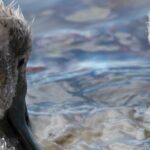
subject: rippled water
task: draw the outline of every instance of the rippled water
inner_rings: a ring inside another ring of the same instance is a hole
[[[42,1],[38,0],[31,0],[21,1],[19,2],[28,20],[34,19],[33,28],[33,52],[28,67],[28,92],[27,99],[29,112],[37,139],[45,150],[150,150],[150,111],[149,107],[150,103],[150,47],[148,41],[148,33],[147,29],[148,21],[148,12],[150,9],[150,0],[104,0],[46,0]]]

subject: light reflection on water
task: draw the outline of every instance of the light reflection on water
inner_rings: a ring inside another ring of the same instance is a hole
[[[150,150],[150,117],[148,108],[150,103],[149,97],[150,79],[149,75],[150,71],[150,57],[147,28],[148,16],[148,12],[150,8],[150,1],[146,0],[142,1],[138,0],[126,0],[122,1],[114,0],[99,1],[95,0],[91,1],[87,0],[62,0],[52,1],[44,0],[43,2],[35,0],[28,0],[24,1],[19,0],[24,13],[29,20],[35,17],[35,21],[33,25],[33,52],[28,67],[28,92],[27,99],[29,111],[36,136],[44,149],[49,150],[136,150]]]

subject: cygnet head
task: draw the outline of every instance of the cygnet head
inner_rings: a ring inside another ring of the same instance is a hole
[[[25,99],[27,89],[26,80],[26,66],[29,56],[31,49],[31,32],[30,27],[27,23],[19,9],[15,10],[11,4],[7,6],[0,0],[0,134],[2,130],[2,134],[8,139],[17,138],[18,144],[14,146],[20,150],[40,150],[39,146],[35,141],[32,134],[30,126],[29,118],[26,104]]]
[[[19,84],[19,80],[25,80],[25,75],[26,65],[31,49],[31,40],[30,27],[27,23],[19,9],[19,7],[16,11],[11,4],[9,6],[5,6],[3,2],[1,0],[0,3],[0,116],[3,117],[7,109],[10,108],[16,93],[17,84]]]

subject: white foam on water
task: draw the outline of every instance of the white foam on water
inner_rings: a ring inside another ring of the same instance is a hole
[[[2,138],[0,138],[0,150],[16,150],[16,148],[12,146],[10,146],[10,145],[6,140],[4,137]]]

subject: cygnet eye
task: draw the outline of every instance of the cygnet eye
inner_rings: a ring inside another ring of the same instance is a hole
[[[25,59],[23,58],[19,60],[17,68],[19,69],[24,65],[25,61]]]
[[[5,77],[4,71],[3,73],[0,69],[0,86],[5,86],[2,84],[4,84],[6,80],[6,75]]]

